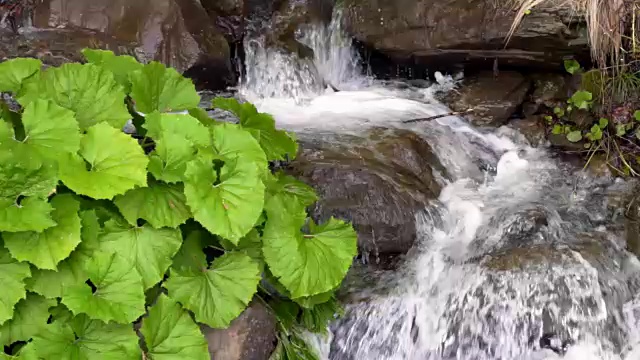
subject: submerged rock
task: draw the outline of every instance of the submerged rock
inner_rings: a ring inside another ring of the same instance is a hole
[[[226,329],[213,329],[203,325],[202,330],[208,342],[211,359],[220,360],[267,360],[275,348],[276,342],[276,319],[265,306],[258,302],[254,302],[237,318],[233,320],[230,326]]]
[[[437,198],[441,187],[436,180],[438,176],[446,176],[446,171],[433,153],[430,145],[415,133],[405,130],[376,128],[367,132],[362,136],[329,134],[324,136],[316,134],[310,139],[301,134],[301,152],[298,158],[292,162],[290,172],[317,189],[320,200],[311,211],[312,216],[321,222],[332,216],[352,221],[358,233],[359,248],[362,255],[376,257],[382,254],[405,254],[413,245],[416,238],[415,214],[423,210],[431,199]]]

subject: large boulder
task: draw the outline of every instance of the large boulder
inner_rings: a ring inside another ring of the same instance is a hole
[[[538,66],[544,68],[559,68],[566,54],[588,54],[588,47],[584,29],[584,17],[570,9],[561,2],[559,6],[552,6],[545,2],[537,6],[525,17],[506,47],[505,42],[517,12],[508,2],[489,0],[373,0],[369,1],[344,0],[347,28],[358,40],[396,59],[414,58],[421,62],[430,61],[445,64],[499,59],[499,64],[509,64],[521,66]]]
[[[0,56],[4,58],[24,56],[48,57],[62,61],[77,61],[80,56],[78,51],[85,47],[99,47],[134,55],[142,61],[160,61],[192,77],[204,88],[224,88],[235,81],[231,68],[229,46],[198,0],[41,0],[33,8],[31,20],[37,31],[21,31],[18,35],[4,33],[0,50]]]
[[[440,186],[436,179],[438,175],[446,177],[446,171],[432,151],[431,146],[415,133],[405,130],[379,128],[366,132],[363,136],[349,135],[323,135],[315,134],[310,138],[300,135],[301,153],[291,165],[290,172],[315,188],[321,198],[311,212],[316,220],[323,221],[332,216],[352,221],[358,233],[359,248],[362,255],[375,259],[382,255],[383,259],[394,255],[405,254],[414,244],[416,237],[416,213],[424,210],[429,202],[440,194]]]

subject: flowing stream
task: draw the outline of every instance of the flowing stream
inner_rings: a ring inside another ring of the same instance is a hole
[[[392,272],[379,275],[375,282],[344,289],[348,299],[345,316],[331,326],[331,338],[319,341],[318,348],[325,360],[437,360],[441,359],[498,360],[564,359],[575,360],[640,360],[640,262],[625,250],[620,224],[622,216],[615,205],[616,194],[625,194],[631,185],[619,180],[592,177],[556,159],[548,149],[529,147],[522,135],[506,128],[488,131],[475,129],[460,118],[451,116],[416,124],[403,124],[403,120],[426,117],[449,111],[433,97],[435,93],[450,91],[456,80],[443,75],[429,88],[417,88],[400,83],[376,81],[364,75],[337,18],[328,26],[311,26],[300,33],[300,39],[315,51],[315,60],[306,62],[279,51],[264,48],[260,38],[246,41],[247,75],[240,93],[266,112],[272,113],[280,126],[308,136],[327,131],[357,133],[370,126],[403,127],[425,137],[448,172],[440,178],[443,188],[439,198],[417,216],[419,238],[418,251]]]

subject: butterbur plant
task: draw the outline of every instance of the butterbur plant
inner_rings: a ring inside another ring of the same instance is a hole
[[[230,99],[215,99],[212,106],[235,113],[240,123],[212,121],[198,105],[201,99],[190,80],[159,63],[139,64],[134,58],[97,50],[83,50],[87,64],[72,63],[43,70],[39,60],[19,58],[0,63],[0,91],[10,93],[20,106],[2,105],[0,127],[0,340],[6,348],[0,359],[209,359],[207,345],[198,323],[224,329],[253,301],[260,301],[279,318],[279,342],[272,359],[313,359],[317,357],[301,337],[306,330],[321,332],[340,310],[334,295],[356,255],[356,234],[351,225],[333,218],[319,225],[308,218],[306,208],[318,200],[312,188],[292,177],[271,171],[268,162],[294,158],[298,149],[294,135],[276,129],[272,116],[258,112],[253,105]],[[120,130],[133,118],[137,133],[130,135]]]

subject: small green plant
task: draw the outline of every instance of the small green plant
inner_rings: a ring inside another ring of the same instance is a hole
[[[564,65],[565,69],[569,74],[573,75],[581,71],[582,69],[580,65],[576,60],[572,59],[568,59],[564,61]]]
[[[312,188],[290,176],[270,171],[269,162],[295,157],[298,149],[293,134],[276,129],[273,117],[257,111],[253,105],[230,99],[214,99],[213,106],[236,114],[239,124],[214,121],[199,107],[200,98],[191,81],[159,63],[139,64],[134,58],[97,50],[84,50],[88,64],[73,63],[41,70],[42,64],[36,59],[16,59],[0,63],[0,91],[12,93],[21,107],[16,112],[3,102],[0,111],[0,273],[3,289],[0,299],[0,340],[6,351],[0,358],[35,359],[210,359],[206,343],[197,323],[225,329],[253,299],[261,301],[279,317],[280,329],[277,359],[315,359],[302,339],[303,330],[322,331],[340,310],[333,294],[346,274],[357,251],[355,230],[349,224],[334,218],[317,225],[307,215],[306,209],[318,199]],[[129,135],[120,130],[133,118],[137,134]],[[278,307],[288,307],[287,315],[274,311]],[[306,357],[295,357],[302,350]]]

